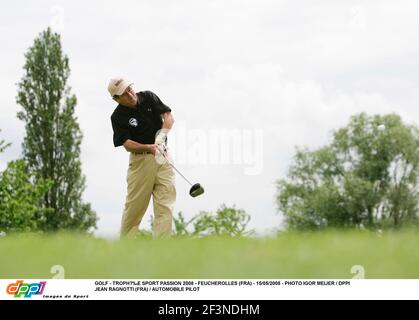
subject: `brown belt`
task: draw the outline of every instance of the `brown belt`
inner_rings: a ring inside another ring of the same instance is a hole
[[[151,154],[153,153],[148,151],[145,151],[141,152],[132,152],[132,154],[138,155],[147,154]]]

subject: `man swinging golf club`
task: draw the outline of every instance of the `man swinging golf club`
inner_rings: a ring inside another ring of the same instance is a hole
[[[147,208],[152,194],[153,195],[154,213],[154,236],[160,236],[170,235],[171,231],[173,207],[176,199],[175,179],[172,168],[191,186],[189,193],[192,197],[196,197],[204,193],[204,189],[199,183],[193,184],[174,166],[167,152],[167,135],[173,125],[174,121],[170,108],[164,104],[154,93],[147,91],[135,93],[131,83],[124,78],[116,78],[111,80],[108,86],[108,90],[112,98],[119,103],[111,117],[114,134],[113,138],[115,147],[123,145],[127,151],[131,153],[127,177],[128,189],[121,227],[121,237],[131,234],[135,235],[138,231],[138,227]]]
[[[152,91],[135,92],[131,82],[123,78],[115,78],[110,80],[108,90],[111,96],[118,104],[111,117],[113,132],[113,140],[115,148],[122,145],[130,153],[127,177],[127,195],[121,225],[121,237],[128,235],[135,235],[138,231],[140,223],[147,209],[152,194],[153,196],[154,217],[153,228],[154,237],[169,236],[172,228],[172,215],[176,197],[175,178],[171,163],[167,162],[155,161],[155,155],[166,150],[167,134],[173,125],[174,121],[170,108],[163,103]]]

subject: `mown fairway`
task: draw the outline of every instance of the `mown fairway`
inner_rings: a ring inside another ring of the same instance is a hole
[[[54,277],[50,272],[52,266],[59,265],[65,267],[65,278],[256,278],[352,278],[351,267],[355,265],[363,265],[366,278],[419,278],[419,233],[410,231],[379,234],[367,232],[345,232],[333,231],[324,233],[288,233],[272,238],[261,239],[247,238],[242,239],[226,238],[214,238],[192,239],[173,238],[166,240],[139,239],[122,241],[101,239],[71,234],[59,234],[46,236],[32,235],[13,235],[0,238],[0,278],[22,279],[49,278]]]

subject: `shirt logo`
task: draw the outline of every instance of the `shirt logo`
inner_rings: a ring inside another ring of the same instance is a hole
[[[151,108],[148,108],[147,111],[151,112],[152,111]]]
[[[129,120],[129,124],[134,127],[137,127],[138,126],[138,122],[137,119],[133,118],[130,118]]]

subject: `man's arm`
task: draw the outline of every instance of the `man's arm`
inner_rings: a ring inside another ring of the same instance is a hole
[[[163,129],[171,129],[174,123],[174,119],[172,114],[170,111],[162,114],[163,123],[162,128]]]
[[[151,152],[154,154],[155,154],[157,146],[154,144],[142,144],[132,140],[128,139],[123,143],[124,148],[129,152]]]

